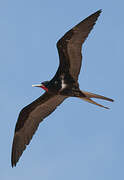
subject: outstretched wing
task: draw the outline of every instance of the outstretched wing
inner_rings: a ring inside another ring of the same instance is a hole
[[[19,115],[18,120],[16,124],[14,137],[13,141],[12,150],[11,161],[12,167],[15,166],[26,147],[29,143],[32,138],[33,134],[34,134],[38,127],[40,122],[46,117],[54,111],[58,105],[62,103],[66,97],[64,96],[58,95],[54,95],[47,92],[48,93],[45,93],[33,102],[27,106],[23,109],[21,111]]]
[[[60,74],[64,71],[65,72],[69,72],[75,81],[79,80],[78,79],[78,74],[79,76],[82,60],[82,56],[81,51],[82,45],[95,24],[96,21],[101,12],[101,10],[99,10],[82,21],[69,31],[57,42],[57,46],[60,60],[60,64],[57,73],[61,73]]]

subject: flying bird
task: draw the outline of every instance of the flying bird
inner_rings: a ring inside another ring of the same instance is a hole
[[[59,57],[60,63],[57,71],[54,77],[49,81],[45,81],[39,84],[33,85],[31,86],[43,88],[45,91],[45,93],[37,99],[30,104],[23,108],[20,113],[16,124],[13,142],[12,149],[11,159],[11,163],[12,167],[16,165],[23,152],[26,148],[32,138],[40,123],[57,108],[57,106],[61,104],[66,98],[71,97],[76,97],[86,101],[104,108],[109,109],[106,107],[93,101],[92,98],[96,98],[106,100],[112,102],[114,100],[109,98],[89,92],[81,91],[79,87],[78,78],[80,72],[82,61],[82,55],[81,51],[82,49],[82,45],[88,36],[101,12],[101,10],[99,10],[82,21],[70,30],[57,42],[57,46]]]

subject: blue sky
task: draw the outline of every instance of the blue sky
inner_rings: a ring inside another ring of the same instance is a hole
[[[124,122],[123,113],[124,85],[123,81],[124,71],[123,45],[124,39],[124,13],[123,9],[124,5],[124,1],[108,0],[101,1],[97,0],[58,1],[24,0],[19,1],[13,0],[0,0],[0,76],[1,88],[0,99],[1,115],[0,138],[1,145],[0,166],[0,179],[3,180],[41,179],[46,180],[81,179],[90,180],[111,180],[124,179]],[[10,164],[11,148],[15,125],[19,112],[24,106],[30,103],[44,92],[40,89],[31,87],[32,84],[41,82],[45,80],[49,80],[53,76],[57,69],[59,63],[56,45],[57,40],[67,31],[79,22],[91,14],[102,8],[102,13],[95,26],[88,38],[83,47],[83,64],[79,80],[81,89],[107,96],[115,99],[115,103],[109,103],[103,102],[103,104],[112,107],[109,111],[74,98],[67,99],[62,105],[41,124],[33,139],[21,158],[16,168],[12,169]]]

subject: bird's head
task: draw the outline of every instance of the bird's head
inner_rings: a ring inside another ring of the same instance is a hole
[[[39,87],[45,90],[46,91],[48,91],[48,87],[49,81],[45,81],[39,84],[32,85],[32,87]]]

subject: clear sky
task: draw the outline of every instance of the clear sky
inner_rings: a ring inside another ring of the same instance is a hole
[[[111,180],[124,179],[124,120],[123,116],[124,110],[124,85],[123,81],[124,71],[124,43],[124,1],[108,0],[101,1],[99,0],[74,0],[76,1],[64,0],[60,1],[56,0],[49,1],[35,0],[23,0],[19,1],[15,0],[0,0],[0,80],[1,84],[0,91],[1,122],[0,131],[0,180],[23,180],[28,179],[32,180],[36,179],[51,180],[64,180],[68,179],[75,180]],[[67,99],[56,111],[43,121],[28,147],[21,157],[17,167],[12,169],[10,163],[11,153],[11,149],[14,131],[15,126],[19,112],[22,108],[31,102],[42,94],[43,90],[36,88],[32,88],[32,84],[41,82],[45,80],[49,80],[53,76],[57,69],[59,63],[56,45],[57,40],[63,36],[66,31],[91,14],[99,9],[103,10],[93,30],[90,34],[83,47],[83,64],[79,80],[81,89],[107,96],[116,100],[112,103],[99,101],[112,109],[107,110],[74,98]]]

